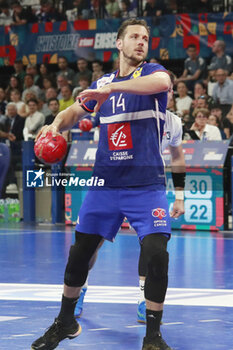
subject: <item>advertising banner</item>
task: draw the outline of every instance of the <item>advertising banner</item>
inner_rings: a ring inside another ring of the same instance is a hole
[[[115,46],[117,32],[122,20],[118,19],[114,19],[98,20],[93,19],[89,20],[79,20],[72,22],[65,21],[52,23],[52,22],[28,24],[21,26],[0,26],[0,65],[12,65],[15,59],[22,58],[25,64],[29,63],[39,64],[44,62],[51,63],[56,63],[58,55],[63,55],[67,57],[70,63],[76,61],[78,57],[83,57],[89,60],[99,59],[105,62],[114,60],[117,56],[117,50]],[[187,14],[165,15],[158,19],[146,18],[147,22],[151,29],[148,58],[155,57],[161,60],[176,59],[182,59],[186,58],[186,49],[188,45],[195,44],[200,55],[204,58],[210,57],[212,43],[217,39],[221,39],[225,41],[227,50],[227,54],[233,55],[233,40],[232,36],[233,28],[233,13],[217,13]]]

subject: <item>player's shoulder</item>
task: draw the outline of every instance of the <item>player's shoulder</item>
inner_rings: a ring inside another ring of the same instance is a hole
[[[148,74],[161,71],[167,72],[166,68],[160,64],[158,63],[144,63],[142,66],[142,71],[144,74]]]
[[[100,88],[107,84],[111,83],[115,77],[116,76],[116,72],[111,72],[113,73],[107,73],[105,74],[95,82],[97,88]]]

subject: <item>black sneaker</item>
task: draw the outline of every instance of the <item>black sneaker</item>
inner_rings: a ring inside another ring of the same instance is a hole
[[[54,322],[48,329],[43,336],[39,338],[31,345],[31,349],[36,350],[52,350],[56,348],[58,346],[59,342],[66,338],[72,339],[76,337],[81,333],[82,329],[81,327],[75,319],[72,324],[68,327],[64,326],[58,318],[56,318]]]
[[[153,338],[150,339],[146,337],[144,337],[142,350],[172,350],[172,348],[168,346],[164,340],[163,339],[161,335],[161,333],[157,333],[159,334]]]

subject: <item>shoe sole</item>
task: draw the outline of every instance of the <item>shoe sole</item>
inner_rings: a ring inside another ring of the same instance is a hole
[[[147,321],[143,320],[138,319],[137,322],[139,323],[146,324],[146,322]]]
[[[74,334],[71,335],[67,335],[68,340],[69,339],[72,339],[76,337],[81,334],[82,330],[82,328],[80,324],[79,327],[78,331]]]
[[[77,338],[75,337],[79,336],[82,331],[82,328],[80,324],[79,323],[79,327],[77,332],[73,334],[69,335],[67,335],[67,337],[63,339],[59,342],[53,345],[53,347],[49,347],[51,348],[48,350],[52,350],[56,348],[62,340],[67,339],[67,338],[71,340],[72,339]],[[31,347],[31,350],[35,350],[35,348]]]

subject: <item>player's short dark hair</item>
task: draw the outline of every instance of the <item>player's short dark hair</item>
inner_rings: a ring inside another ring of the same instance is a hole
[[[132,19],[125,20],[121,25],[119,29],[118,30],[117,39],[122,38],[124,37],[125,33],[127,27],[131,25],[140,25],[145,27],[148,33],[149,36],[150,34],[150,29],[145,20],[141,19],[132,18]]]

